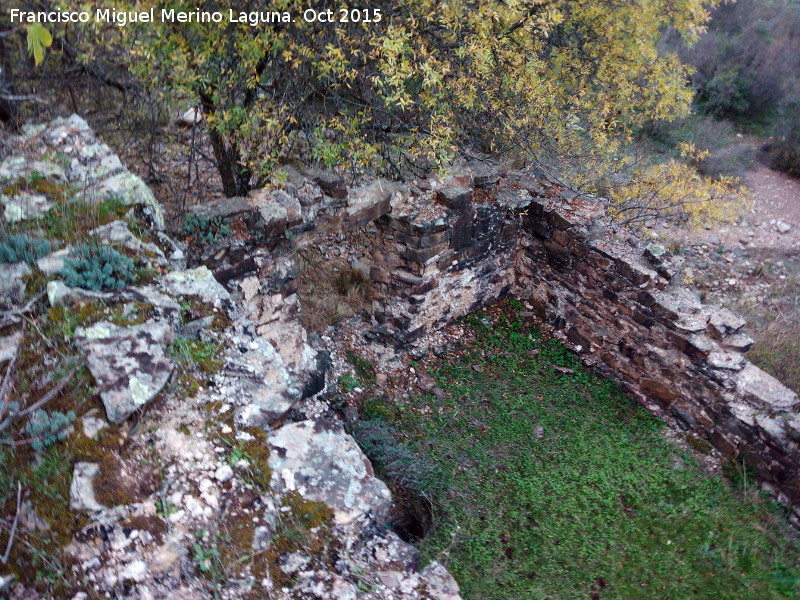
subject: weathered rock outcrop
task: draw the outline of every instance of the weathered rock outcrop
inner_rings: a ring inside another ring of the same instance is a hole
[[[380,521],[386,519],[391,502],[389,490],[384,483],[375,478],[371,465],[353,439],[343,431],[342,423],[321,421],[304,421],[281,427],[268,438],[270,450],[270,464],[273,474],[273,487],[282,491],[296,491],[311,500],[323,502],[333,509],[335,522],[341,526],[367,514]]]
[[[287,242],[286,229],[314,227],[308,220],[350,207],[342,180],[324,172],[311,172],[294,186],[217,206],[206,206],[198,213],[250,218],[252,226],[263,230],[251,244],[228,240],[205,256],[205,264],[185,271],[175,245],[164,233],[151,235],[161,246],[133,235],[125,222],[115,221],[81,234],[136,254],[153,275],[148,284],[100,292],[71,287],[54,278],[71,252],[68,244],[31,264],[2,265],[9,276],[2,281],[0,301],[17,307],[27,296],[26,279],[33,273],[49,280],[40,308],[61,315],[83,314],[89,324],[64,333],[71,348],[84,357],[103,407],[72,406],[81,422],[68,441],[75,446],[66,510],[82,513],[80,518],[65,518],[72,539],[64,550],[71,564],[68,578],[75,598],[104,595],[122,598],[184,599],[253,597],[327,599],[458,600],[458,586],[438,562],[420,570],[418,552],[384,527],[391,500],[387,487],[374,476],[368,460],[339,423],[319,414],[291,423],[286,415],[302,400],[324,389],[328,355],[312,350],[300,321],[293,262],[278,246]],[[158,228],[162,213],[147,189],[91,131],[82,119],[74,117],[31,128],[13,144],[14,155],[0,165],[0,181],[35,176],[68,185],[70,197],[84,194],[88,201],[110,197],[139,206]],[[352,216],[349,226],[389,209],[385,190],[373,187],[353,195]],[[22,201],[16,196],[2,198],[6,213],[20,221],[45,215],[51,206]],[[200,358],[213,373],[201,381],[178,382],[185,362]],[[24,337],[17,331],[0,339],[0,361],[13,360]],[[30,510],[20,532],[52,526]],[[25,153],[44,145],[54,150],[54,161],[34,159]],[[0,583],[8,589],[15,580],[0,569]],[[19,597],[37,593],[20,585],[12,593]],[[380,197],[380,209],[372,209],[373,193]]]
[[[164,228],[163,213],[150,190],[140,178],[129,171],[107,145],[99,141],[85,120],[75,114],[68,118],[60,118],[46,124],[24,126],[23,135],[11,140],[11,145],[20,149],[0,164],[0,180],[14,181],[20,178],[40,177],[56,183],[76,185],[81,199],[94,204],[113,197],[129,206],[140,205],[157,227]],[[52,207],[45,196],[23,192],[19,194],[0,195],[6,217],[11,222],[41,216]],[[30,159],[30,148],[46,148],[47,156]]]
[[[77,329],[75,333],[76,344],[84,351],[88,367],[95,380],[109,420],[117,425],[149,402],[163,389],[173,371],[173,363],[165,356],[166,346],[171,340],[173,331],[166,322],[149,322],[136,326],[122,327],[101,321],[90,327]]]

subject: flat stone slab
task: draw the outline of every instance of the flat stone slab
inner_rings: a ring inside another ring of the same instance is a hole
[[[237,421],[246,426],[257,426],[265,428],[284,415],[300,397],[299,391],[291,388],[292,381],[283,361],[271,343],[263,339],[255,339],[246,353],[228,355],[225,368],[226,373],[237,376],[236,395],[241,395],[246,404],[237,412]]]
[[[53,204],[42,194],[35,194],[24,192],[13,196],[8,196],[4,195],[0,196],[0,200],[4,207],[4,216],[7,222],[14,223],[22,220],[42,217],[52,208]]]
[[[296,491],[306,499],[323,502],[334,511],[334,519],[337,524],[347,524],[368,512],[380,519],[386,516],[391,503],[390,493],[386,485],[375,477],[371,465],[354,440],[337,425],[321,421],[307,420],[285,426],[272,433],[268,438],[270,454],[269,463],[272,470],[272,488],[281,492]]]
[[[218,199],[190,207],[189,212],[197,217],[210,220],[215,219],[231,219],[249,212],[255,211],[256,209],[252,202],[247,198],[243,197],[231,197]]]
[[[75,340],[85,355],[89,369],[97,383],[101,399],[105,407],[108,420],[116,424],[120,423],[149,402],[161,391],[171,375],[174,365],[165,355],[165,347],[172,337],[172,330],[165,322],[148,322],[138,326],[122,327],[103,321],[89,327],[80,327],[75,330]]]
[[[760,408],[771,412],[796,411],[800,405],[800,398],[792,391],[785,386],[781,382],[753,364],[748,362],[737,375],[736,382],[737,391],[749,402]]]
[[[177,297],[188,296],[198,296],[204,301],[215,305],[230,298],[230,294],[214,277],[211,271],[205,266],[201,266],[194,269],[183,271],[171,271],[160,280],[160,284],[168,294]]]
[[[72,483],[70,489],[70,509],[74,511],[85,512],[90,512],[102,510],[105,508],[96,498],[93,486],[93,481],[95,477],[99,472],[99,465],[95,463],[83,462],[78,462],[74,466]]]

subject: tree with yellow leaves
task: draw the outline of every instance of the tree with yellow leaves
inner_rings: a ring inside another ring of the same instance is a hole
[[[600,177],[625,165],[624,145],[641,123],[686,115],[692,96],[686,84],[689,73],[674,54],[659,54],[656,44],[667,27],[692,42],[703,30],[709,11],[722,0],[509,0],[485,2],[426,0],[396,0],[360,7],[293,0],[200,0],[195,3],[167,2],[172,10],[220,12],[222,22],[177,22],[157,18],[155,23],[134,23],[124,27],[96,22],[81,38],[84,60],[91,61],[102,55],[121,59],[145,86],[196,100],[205,115],[226,195],[243,194],[279,164],[290,141],[306,139],[312,158],[333,166],[360,166],[401,177],[446,165],[458,152],[473,152],[521,163],[557,163],[564,177],[576,186],[589,187]],[[290,15],[291,20],[252,27],[228,17],[232,14],[274,11]],[[118,10],[146,10],[154,4],[147,0],[116,0]],[[325,11],[333,15],[332,23],[306,17]],[[101,5],[92,0],[83,4],[89,11]]]

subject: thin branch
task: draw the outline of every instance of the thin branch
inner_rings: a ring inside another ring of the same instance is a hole
[[[8,94],[0,92],[0,99],[11,101],[33,101],[45,105],[46,101],[37,95],[33,94],[22,95]]]
[[[19,352],[19,346],[17,346],[14,355],[10,361],[3,378],[2,384],[0,384],[0,400],[3,404],[3,408],[0,411],[0,424],[2,424],[6,415],[10,401],[10,394],[12,383],[12,378]]]
[[[21,509],[20,511],[21,501],[21,492],[22,490],[20,481],[18,481],[18,486],[15,518],[12,525],[5,553],[0,558],[4,565],[8,563],[13,545],[15,535],[19,520]]]
[[[22,411],[17,412],[10,416],[0,423],[0,432],[4,431],[14,420],[28,415],[41,407],[51,400],[61,391],[74,375],[78,369],[78,365],[69,372],[67,376],[63,379],[52,389],[40,399]]]
[[[20,320],[20,315],[29,312],[33,307],[46,293],[46,288],[37,294],[23,307],[0,312],[0,328],[4,328],[8,325],[18,323]]]

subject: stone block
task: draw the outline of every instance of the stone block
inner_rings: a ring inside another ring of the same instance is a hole
[[[459,250],[470,246],[475,242],[474,229],[474,225],[471,213],[466,213],[459,216],[453,224],[451,232],[450,243],[450,249]]]
[[[557,210],[552,210],[546,214],[548,224],[552,227],[559,230],[566,230],[578,224],[578,221],[568,216]]]
[[[556,243],[552,240],[545,240],[544,245],[547,250],[548,262],[553,268],[560,269],[565,269],[571,266],[573,258],[571,254],[562,246]]]
[[[410,285],[417,286],[422,284],[426,281],[423,278],[410,272],[403,270],[397,269],[392,274],[392,279],[401,284],[406,285]]]
[[[641,285],[653,280],[657,276],[656,272],[646,267],[632,258],[622,257],[616,260],[616,267],[618,272],[627,279],[636,285]]]
[[[463,210],[471,207],[473,200],[473,189],[466,187],[446,186],[438,189],[435,196],[436,201],[451,209],[458,210]]]
[[[586,261],[592,266],[598,269],[606,270],[610,268],[613,263],[604,255],[594,250],[590,250],[586,256]]]
[[[423,249],[407,248],[401,252],[401,256],[405,259],[410,261],[424,264],[436,256],[446,248],[443,247],[432,247]]]
[[[791,391],[778,380],[751,363],[747,361],[742,370],[735,376],[736,390],[743,399],[771,413],[790,411],[797,411],[800,407],[800,400],[795,392]]]
[[[343,178],[332,171],[318,168],[309,168],[304,170],[304,174],[320,187],[325,194],[336,199],[342,199],[347,197],[348,191]]]
[[[552,240],[557,243],[562,247],[567,248],[571,241],[568,235],[564,231],[556,229],[552,233]]]
[[[726,308],[722,308],[711,314],[708,324],[710,334],[717,339],[721,339],[727,336],[737,333],[746,323],[746,321]]]
[[[571,239],[569,243],[568,248],[577,258],[582,260],[586,258],[588,254],[589,250],[588,246],[581,242],[575,239]]]
[[[223,198],[189,207],[189,212],[199,218],[208,219],[213,219],[220,218],[228,220],[236,218],[246,213],[254,212],[257,210],[249,198],[242,197],[232,197],[228,198]]]
[[[736,333],[738,334],[729,335],[720,342],[721,347],[725,349],[744,353],[751,349],[755,342],[751,337],[743,333]]]
[[[713,351],[709,353],[707,360],[708,365],[715,369],[722,370],[738,371],[744,368],[746,360],[740,353],[725,351]]]

